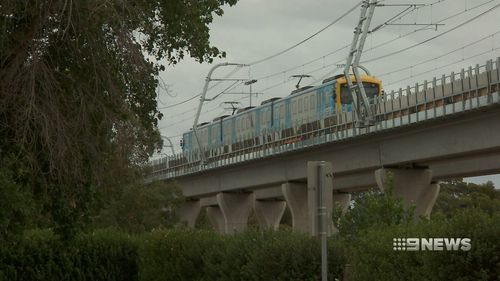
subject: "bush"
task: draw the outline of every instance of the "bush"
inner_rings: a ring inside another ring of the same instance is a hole
[[[457,212],[454,217],[447,219],[443,217],[436,217],[432,221],[422,220],[416,224],[406,225],[399,225],[388,227],[374,227],[359,235],[356,243],[356,247],[352,247],[351,262],[353,266],[353,280],[458,280],[462,281],[469,280],[496,280],[500,275],[500,242],[498,238],[500,234],[500,215],[490,216],[476,209],[470,209]],[[472,249],[468,251],[393,251],[392,246],[392,239],[397,237],[438,238],[442,237],[457,238],[467,237],[472,239]]]
[[[0,248],[0,281],[63,280],[123,280],[127,281],[186,280],[200,281],[265,280],[320,280],[320,239],[286,231],[253,231],[232,235],[221,235],[212,231],[178,230],[159,230],[133,238],[123,233],[108,229],[80,235],[71,240],[62,239],[49,230],[36,230],[25,233],[22,239]],[[431,221],[423,219],[411,224],[373,225],[360,228],[357,235],[336,235],[329,238],[329,280],[341,278],[344,265],[348,263],[352,265],[350,280],[430,280],[496,280],[500,274],[500,240],[500,214],[492,216],[478,209],[468,209],[456,213],[453,217],[435,216]],[[420,251],[414,252],[393,250],[392,241],[398,237],[415,237],[430,238],[437,237],[462,238],[467,237],[472,239],[472,248],[469,252],[457,251]]]
[[[203,280],[205,268],[203,257],[208,253],[218,248],[223,247],[222,241],[223,237],[211,231],[177,230],[160,230],[142,236],[143,242],[140,253],[140,271],[139,275],[141,281],[166,280],[164,281]]]
[[[103,230],[88,234],[82,234],[71,240],[62,240],[51,231],[45,230],[37,230],[29,232],[17,243],[0,251],[0,280],[19,281],[44,280],[78,280],[134,281],[138,280],[137,271],[137,243],[126,235],[109,230]]]
[[[320,248],[318,239],[299,234],[286,231],[272,232],[247,231],[247,232],[230,236],[224,236],[213,232],[201,231],[180,230],[175,231],[158,231],[144,237],[144,242],[141,252],[140,281],[171,280],[229,281],[236,280],[320,280]],[[339,276],[344,262],[343,255],[339,249],[339,245],[333,238],[330,242],[330,252],[336,256],[329,256],[330,268],[330,278]]]

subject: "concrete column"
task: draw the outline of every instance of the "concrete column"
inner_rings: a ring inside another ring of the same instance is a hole
[[[283,184],[282,185],[282,191],[286,201],[286,203],[289,208],[291,212],[292,218],[292,227],[294,231],[306,233],[310,233],[310,221],[308,215],[308,211],[307,188],[307,184],[303,183],[298,183],[288,182]]]
[[[279,229],[280,222],[285,211],[286,207],[286,202],[281,200],[277,201],[259,200],[254,200],[254,210],[259,224],[262,228],[275,230]]]
[[[333,193],[333,201],[334,207],[338,206],[341,208],[342,214],[344,214],[349,206],[351,199],[351,194],[349,193]],[[333,227],[333,233],[338,233],[338,229],[334,226]]]
[[[412,204],[416,206],[415,214],[418,216],[422,216],[429,217],[439,193],[439,183],[431,183],[432,177],[432,171],[429,169],[391,169],[382,168],[375,171],[375,176],[378,187],[382,190],[384,190],[387,179],[387,174],[390,173],[393,175],[394,190],[393,191],[394,195],[403,199],[404,203],[408,206]]]
[[[252,193],[219,193],[216,197],[217,202],[223,217],[224,221],[223,229],[222,233],[231,234],[237,232],[244,231],[247,227],[247,223],[249,215],[253,205],[252,203],[254,198]]]
[[[206,209],[208,219],[215,230],[220,233],[224,233],[225,227],[225,221],[223,215],[220,208],[217,206],[208,206]]]
[[[192,228],[194,228],[201,209],[201,206],[199,200],[191,200],[184,202],[183,206],[180,209],[179,213],[179,217],[181,222],[186,223],[187,227]]]

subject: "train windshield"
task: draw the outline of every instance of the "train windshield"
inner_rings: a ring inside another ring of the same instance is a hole
[[[379,93],[379,88],[378,84],[364,82],[363,84],[367,97],[371,100],[373,100]],[[340,87],[341,91],[341,103],[344,104],[352,104],[353,99],[348,89],[348,85],[349,84],[345,83]]]

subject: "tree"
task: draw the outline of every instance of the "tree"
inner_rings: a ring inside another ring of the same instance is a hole
[[[95,228],[112,227],[117,228],[130,233],[139,233],[157,228],[166,227],[174,227],[178,222],[178,216],[177,211],[180,205],[184,200],[179,189],[172,185],[168,185],[162,182],[156,182],[149,185],[145,185],[141,182],[137,182],[123,187],[119,194],[113,197],[111,202],[105,205],[95,217],[93,217],[92,221]]]
[[[156,106],[157,75],[165,66],[159,62],[164,60],[164,64],[175,64],[187,54],[202,62],[226,55],[209,44],[208,26],[216,15],[223,15],[222,5],[234,5],[237,0],[177,0],[99,1],[50,0],[46,1],[3,1],[0,8],[0,136],[3,140],[0,146],[0,157],[14,155],[18,163],[22,163],[27,171],[25,180],[36,198],[48,198],[45,206],[54,220],[64,224],[79,220],[88,209],[97,188],[101,188],[122,173],[115,170],[137,167],[146,162],[149,156],[162,145],[157,125],[162,116]]]
[[[414,221],[414,208],[405,207],[402,199],[394,197],[392,193],[392,187],[387,185],[384,192],[372,190],[358,194],[344,215],[341,215],[341,210],[337,208],[334,212],[334,220],[341,236],[348,238],[354,238],[362,232],[372,228],[377,228],[403,224],[407,224]]]
[[[476,208],[483,210],[491,215],[500,212],[500,190],[496,189],[491,181],[483,184],[477,184],[464,182],[461,178],[455,180],[445,181],[440,184],[440,193],[433,211],[436,214],[440,213],[447,216],[451,216],[461,209]]]

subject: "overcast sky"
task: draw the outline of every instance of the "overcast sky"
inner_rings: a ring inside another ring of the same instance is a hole
[[[290,47],[322,29],[353,7],[358,1],[334,0],[240,0],[234,7],[225,7],[223,16],[216,18],[210,27],[211,44],[228,53],[226,58],[214,62],[250,63],[260,60]],[[483,65],[488,60],[500,56],[500,8],[496,8],[473,21],[426,43],[389,57],[364,64],[372,73],[383,81],[386,92],[427,80],[477,64]],[[344,49],[331,53],[351,43],[354,28],[359,17],[360,7],[346,17],[301,45],[277,57],[249,67],[239,69],[230,78],[259,79],[252,87],[252,92],[263,94],[251,97],[253,106],[272,97],[282,97],[288,95],[298,81],[290,76],[298,74],[308,74],[313,77],[302,80],[301,85],[320,84],[322,79],[342,72],[336,65],[345,61],[348,50]],[[423,26],[385,26],[369,36],[366,42],[362,61],[401,50],[447,31],[499,5],[500,0],[425,0],[414,2],[406,0],[385,0],[382,4],[429,4],[412,11],[394,23],[428,24],[433,23],[445,24],[419,31]],[[188,130],[193,124],[195,112],[199,102],[198,98],[174,107],[168,107],[201,93],[208,72],[212,66],[206,63],[200,64],[189,58],[169,68],[160,75],[168,86],[169,92],[159,88],[159,107],[164,116],[159,125],[162,135],[170,137],[174,143],[176,153],[180,151],[179,142],[182,133]],[[243,107],[249,105],[248,96],[223,94],[213,101],[204,103],[200,123],[231,112],[224,109],[223,101],[239,101]],[[371,27],[378,26],[408,7],[376,7]],[[207,97],[213,97],[235,82],[228,81],[221,83],[208,92]],[[232,67],[222,67],[213,74],[212,78],[222,78],[236,69]],[[239,84],[229,92],[249,92],[249,86]],[[500,186],[500,176],[486,178]],[[164,153],[171,153],[169,147]]]

